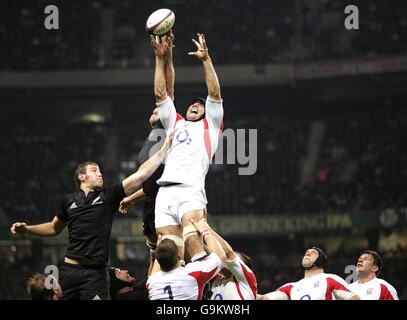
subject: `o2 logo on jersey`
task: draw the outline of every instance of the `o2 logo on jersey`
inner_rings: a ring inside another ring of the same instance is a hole
[[[189,134],[188,130],[185,129],[185,130],[179,132],[176,136],[176,140],[181,143],[182,143],[186,142],[188,145],[190,144],[192,140],[189,136]]]
[[[309,296],[308,294],[303,296],[299,299],[302,300],[311,300],[310,294]]]

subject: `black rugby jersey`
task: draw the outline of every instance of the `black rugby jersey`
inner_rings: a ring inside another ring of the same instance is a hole
[[[122,183],[100,188],[92,192],[89,192],[87,198],[82,190],[66,195],[61,202],[59,206],[57,215],[58,219],[67,223],[69,234],[69,246],[66,253],[66,257],[74,259],[91,259],[97,261],[100,265],[105,265],[109,258],[109,243],[114,214],[117,212],[121,200],[126,196],[124,190]]]

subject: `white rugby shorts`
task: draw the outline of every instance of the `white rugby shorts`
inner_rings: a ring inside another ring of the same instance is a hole
[[[190,211],[203,209],[206,207],[207,201],[205,190],[195,186],[190,186],[182,184],[162,187],[160,188],[156,198],[155,213],[155,227],[158,228],[173,225],[181,225],[181,221],[184,214]]]

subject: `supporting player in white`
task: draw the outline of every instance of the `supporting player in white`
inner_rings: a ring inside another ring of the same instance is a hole
[[[332,274],[324,273],[324,269],[327,263],[327,256],[320,248],[312,247],[306,251],[302,261],[302,267],[305,269],[304,274],[304,278],[296,282],[289,283],[279,287],[276,291],[257,296],[257,300],[360,300],[360,297],[351,291],[346,281],[336,275]]]
[[[216,239],[209,233],[205,227],[198,222],[196,226],[197,233],[204,238],[207,248],[210,254],[197,261],[188,263],[185,267],[182,264],[182,260],[179,254],[178,248],[173,240],[166,238],[161,241],[162,237],[159,234],[159,243],[156,250],[155,255],[156,260],[153,267],[147,282],[147,286],[150,300],[201,300],[203,295],[203,291],[206,284],[219,272],[226,257],[223,249]],[[198,252],[203,251],[202,239],[200,238],[192,240],[198,242],[194,247],[198,248]]]
[[[366,250],[359,256],[357,263],[358,280],[350,285],[351,290],[359,295],[362,300],[399,300],[396,289],[385,280],[377,278],[382,268],[382,262],[379,255],[376,251]]]
[[[243,253],[234,251],[230,244],[210,227],[204,219],[200,224],[205,224],[205,226],[208,230],[218,241],[222,247],[226,255],[223,268],[210,282],[210,300],[255,300],[257,293],[257,282],[256,277],[253,272],[253,264],[250,257]]]

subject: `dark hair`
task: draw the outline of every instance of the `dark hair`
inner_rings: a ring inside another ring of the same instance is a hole
[[[203,104],[201,105],[206,106],[206,99],[199,97],[200,98],[195,98],[190,102],[193,104],[197,102]]]
[[[156,251],[155,252],[155,257],[159,263],[162,271],[171,271],[174,267],[176,264],[178,260],[178,248],[174,241],[170,239],[163,239],[157,247]]]
[[[360,255],[360,256],[364,254],[368,254],[372,256],[374,261],[374,264],[378,267],[378,271],[376,271],[376,277],[379,274],[382,269],[382,261],[380,256],[376,251],[370,250],[364,250]]]
[[[109,267],[108,270],[110,281],[110,295],[112,300],[117,300],[117,295],[118,291],[126,287],[133,287],[133,283],[127,282],[117,278],[116,273],[116,268],[114,267]]]
[[[78,188],[80,187],[81,182],[78,177],[79,174],[86,174],[86,173],[87,166],[91,165],[95,165],[98,166],[98,164],[94,162],[89,161],[85,161],[87,162],[80,163],[75,170],[74,175],[74,181]]]
[[[38,273],[29,278],[26,283],[27,289],[27,291],[32,300],[51,300],[54,293],[53,289],[48,289],[45,287],[45,283],[46,279],[48,276],[47,274],[42,274]]]
[[[243,262],[253,271],[253,262],[251,258],[245,254],[239,251],[235,251],[235,253],[239,255]]]

